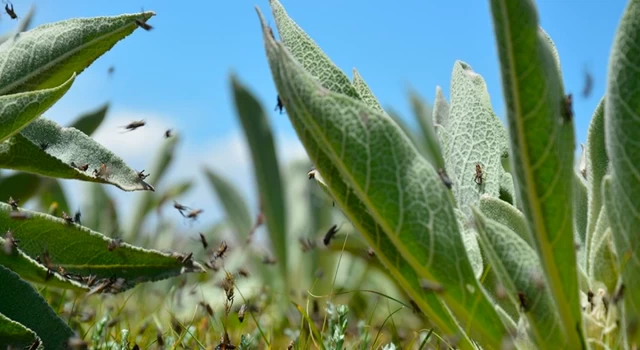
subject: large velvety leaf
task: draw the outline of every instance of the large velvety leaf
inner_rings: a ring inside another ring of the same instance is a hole
[[[263,22],[265,46],[272,72],[279,94],[288,101],[287,113],[307,151],[320,173],[329,181],[327,173],[335,168],[335,182],[343,182],[341,186],[329,184],[330,193],[336,198],[350,195],[362,205],[347,214],[359,231],[369,235],[369,240],[380,250],[381,236],[386,236],[399,254],[392,258],[404,257],[418,276],[441,284],[445,291],[441,296],[449,308],[458,318],[463,328],[469,329],[474,338],[488,346],[499,346],[506,332],[495,310],[478,284],[468,259],[448,193],[435,169],[421,156],[402,132],[389,117],[368,107],[360,101],[325,88],[298,64],[283,45],[275,42]],[[359,222],[367,212],[377,226],[363,228]],[[343,208],[347,199],[338,202]]]
[[[613,239],[620,262],[623,282],[625,286],[623,322],[620,328],[628,333],[628,342],[632,347],[640,343],[640,333],[638,326],[640,319],[640,244],[637,231],[640,226],[640,144],[638,140],[640,129],[640,100],[638,96],[640,85],[640,45],[640,1],[629,1],[619,25],[610,56],[604,109],[605,139],[611,174],[610,183],[605,185],[606,209],[611,226]]]
[[[250,214],[246,202],[240,193],[231,182],[215,172],[205,167],[204,172],[218,199],[224,209],[227,220],[232,225],[236,235],[240,237],[242,240],[246,240],[253,225],[254,220]]]
[[[105,104],[101,106],[94,110],[85,113],[81,115],[75,120],[74,120],[70,126],[84,133],[90,137],[101,124],[105,118],[107,112],[109,108],[109,103],[105,103]]]
[[[122,159],[100,145],[88,136],[73,128],[62,128],[55,122],[42,118],[38,118],[13,137],[0,144],[0,167],[39,174],[45,176],[111,184],[125,191],[148,190],[154,189],[139,177],[136,171],[128,167]],[[96,176],[93,172],[100,169],[103,163],[106,167],[106,171]],[[88,163],[87,171],[76,168]],[[76,166],[72,166],[72,161]]]
[[[568,335],[568,348],[582,348],[583,341],[573,227],[573,161],[575,145],[573,123],[567,110],[557,56],[548,36],[539,28],[537,13],[532,1],[490,0],[502,76],[502,85],[506,103],[511,143],[511,166],[524,213],[549,286],[562,321],[561,326]]]
[[[476,278],[480,279],[483,273],[484,263],[483,265],[483,260],[479,245],[477,241],[476,233],[474,229],[468,222],[466,215],[458,209],[454,209],[458,223],[458,225],[468,257],[474,272]]]
[[[499,199],[487,195],[483,195],[480,200],[479,208],[484,215],[493,220],[507,227],[532,247],[534,247],[534,244],[528,232],[528,228],[526,220],[523,214],[518,209]]]
[[[23,279],[30,282],[56,287],[81,291],[85,291],[90,289],[80,281],[69,280],[53,270],[48,272],[46,267],[23,253],[20,249],[20,245],[18,242],[18,248],[14,247],[11,249],[10,254],[6,254],[4,248],[6,243],[4,238],[0,238],[0,243],[3,248],[0,252],[0,264],[18,274]]]
[[[128,14],[111,17],[78,18],[42,25],[32,30],[22,33],[14,40],[10,40],[0,45],[0,95],[50,88],[60,85],[70,77],[74,72],[79,74],[94,61],[104,53],[109,50],[120,40],[132,33],[137,27],[136,20],[145,21],[156,14],[150,12],[134,14]]]
[[[587,253],[589,256],[591,249],[591,244],[595,230],[596,222],[600,215],[600,211],[603,206],[602,195],[602,180],[607,171],[608,165],[608,157],[606,153],[604,111],[605,99],[602,98],[593,115],[590,123],[587,137],[586,158],[586,171],[588,186],[588,215],[586,233],[586,241]],[[590,267],[586,266],[589,272]]]
[[[481,195],[487,194],[498,198],[501,179],[504,170],[501,164],[501,155],[507,151],[507,138],[506,131],[497,116],[493,112],[485,83],[481,76],[474,72],[466,63],[458,61],[454,66],[451,82],[451,102],[449,114],[448,139],[448,144],[445,148],[444,158],[448,174],[454,184],[453,193],[460,209],[469,214],[468,206],[477,204]],[[483,174],[481,179],[476,179],[476,168],[479,163]]]
[[[347,76],[339,69],[321,49],[287,14],[284,8],[278,0],[269,0],[280,38],[296,60],[312,75],[318,78],[322,85],[331,90],[345,94],[353,97],[360,98],[354,87]],[[288,102],[283,100],[285,106],[288,106]]]
[[[422,134],[422,139],[425,142],[424,147],[427,159],[436,169],[445,169],[445,163],[439,141],[437,136],[433,119],[433,114],[432,110],[424,99],[414,90],[409,90],[409,97],[414,116],[420,127]]]
[[[251,153],[253,168],[261,205],[272,246],[277,259],[282,278],[288,283],[287,242],[287,227],[285,194],[283,190],[278,160],[274,143],[272,131],[267,117],[261,105],[251,93],[240,83],[236,77],[232,75],[231,82],[237,115],[242,124],[244,133]]]
[[[10,319],[0,313],[0,348],[7,349],[15,347],[16,348],[27,348],[38,339],[35,333],[21,324]]]
[[[58,86],[52,88],[0,96],[0,143],[21,130],[47,110],[65,94],[71,86],[75,78],[75,73],[73,73],[70,78]]]
[[[179,134],[175,134],[170,138],[165,140],[163,144],[157,151],[151,167],[148,171],[149,177],[149,183],[157,185],[165,175],[167,170],[173,161],[175,154],[176,148],[180,140]],[[131,216],[131,221],[125,236],[127,240],[135,241],[142,234],[141,230],[145,221],[147,214],[151,211],[154,197],[153,193],[140,193]]]
[[[499,198],[506,202],[511,204],[515,207],[517,205],[515,191],[515,186],[513,182],[513,179],[510,173],[504,172],[501,177],[499,191]]]
[[[586,233],[588,209],[588,196],[587,183],[581,175],[576,171],[574,174],[574,185],[573,198],[574,214],[573,218],[574,226],[574,240],[578,247],[577,254],[577,258],[580,265],[582,267],[586,270]]]
[[[63,219],[21,209],[19,213],[29,217],[20,221],[11,217],[11,209],[9,205],[0,203],[0,232],[12,231],[15,237],[20,240],[19,249],[33,259],[39,256],[42,261],[46,251],[53,265],[62,267],[66,272],[85,276],[94,275],[98,278],[121,278],[125,279],[122,291],[138,283],[163,279],[179,275],[186,272],[199,272],[204,270],[198,263],[190,261],[182,263],[179,256],[173,254],[139,248],[125,243],[117,244],[109,251],[109,245],[116,242],[96,232],[76,224],[66,223]]]
[[[606,287],[609,293],[614,293],[618,280],[620,274],[620,270],[618,266],[618,258],[614,247],[612,233],[607,215],[606,208],[603,207],[599,212],[599,216],[595,226],[590,254],[588,258],[589,276],[592,281],[598,281],[603,283]]]
[[[64,321],[60,319],[46,302],[36,291],[33,287],[26,282],[20,279],[20,277],[3,266],[0,266],[0,295],[2,295],[2,302],[0,302],[0,314],[23,325],[36,333],[47,349],[65,349],[67,340],[75,334]]]
[[[530,327],[534,342],[540,347],[549,344],[559,348],[565,348],[566,342],[555,307],[554,303],[542,280],[542,271],[539,260],[533,248],[507,227],[482,215],[477,209],[473,212],[484,251],[507,292],[508,298],[518,305],[521,311],[530,321]]]
[[[368,86],[363,78],[355,68],[353,70],[353,85],[357,93],[368,106],[381,112],[384,112],[384,110],[373,93]]]
[[[40,177],[27,173],[16,173],[0,179],[0,201],[7,201],[11,197],[21,203],[25,203],[37,192],[40,182]]]

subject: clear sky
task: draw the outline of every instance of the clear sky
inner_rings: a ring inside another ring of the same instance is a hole
[[[34,25],[71,18],[138,12],[143,7],[158,14],[148,22],[156,28],[149,32],[138,30],[98,60],[77,79],[70,92],[45,115],[65,125],[82,112],[109,100],[113,106],[104,125],[95,136],[136,168],[147,168],[165,127],[175,127],[183,136],[178,163],[171,172],[170,179],[194,177],[205,164],[233,178],[248,196],[253,192],[249,161],[230,97],[228,74],[233,70],[253,90],[269,111],[283,160],[304,154],[286,117],[273,112],[276,94],[264,53],[259,25],[254,6],[259,6],[275,29],[267,0],[193,1],[57,1],[37,0]],[[503,119],[504,110],[498,63],[488,1],[476,0],[442,1],[411,0],[394,2],[371,0],[337,0],[305,1],[281,0],[290,15],[350,77],[353,66],[358,69],[383,105],[392,107],[407,119],[411,117],[406,92],[412,86],[432,102],[437,84],[449,95],[450,74],[455,60],[465,61],[486,80],[495,111]],[[542,27],[549,33],[559,50],[567,92],[573,92],[577,139],[583,143],[591,114],[604,90],[608,59],[614,33],[626,3],[622,0],[537,0]],[[184,200],[190,205],[204,208],[208,216],[202,220],[208,224],[221,215],[209,188],[201,185]],[[586,100],[579,97],[586,68],[596,78],[592,97]],[[146,119],[149,126],[128,134],[120,134],[116,127],[134,119]],[[119,193],[117,197],[126,209],[137,194]],[[15,0],[15,12],[24,13],[33,2]],[[0,20],[0,30],[5,31],[15,25],[5,14]],[[112,64],[115,68],[114,76],[107,78],[107,70]],[[80,187],[70,184],[76,194]]]

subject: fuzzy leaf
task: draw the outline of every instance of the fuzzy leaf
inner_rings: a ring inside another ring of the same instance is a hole
[[[366,83],[363,78],[355,68],[353,70],[353,80],[352,84],[354,88],[363,101],[365,103],[371,108],[379,111],[384,113],[384,110],[379,103],[377,99]]]
[[[29,217],[27,219],[19,220],[11,218],[11,209],[9,205],[0,203],[0,232],[12,231],[15,237],[20,240],[20,250],[33,259],[39,256],[43,257],[46,249],[53,265],[62,267],[66,272],[78,274],[83,276],[94,275],[98,278],[122,278],[126,280],[122,290],[126,290],[138,283],[163,279],[179,275],[188,272],[201,272],[205,270],[197,263],[181,263],[177,257],[171,254],[135,247],[125,243],[111,251],[107,249],[111,239],[87,228],[74,224],[67,224],[63,219],[21,209],[20,213]]]
[[[537,12],[532,1],[490,0],[502,76],[502,85],[506,103],[511,142],[511,159],[514,178],[519,192],[518,200],[523,210],[548,283],[562,322],[561,326],[568,337],[568,348],[583,348],[583,338],[573,228],[572,188],[573,184],[575,138],[573,124],[565,110],[565,99],[556,52],[547,35],[539,28]]]
[[[9,95],[0,96],[0,142],[4,141],[24,128],[47,110],[63,96],[71,86],[75,78],[75,73],[73,73],[70,78],[59,86],[53,88],[26,92]]]
[[[19,203],[26,203],[37,191],[41,181],[40,177],[27,173],[15,173],[0,179],[0,201],[7,201],[11,197],[15,200],[19,201]]]
[[[37,334],[46,349],[65,349],[65,342],[75,334],[64,321],[58,317],[54,311],[32,286],[19,278],[16,274],[4,267],[0,265],[0,294],[3,298],[0,304],[0,314],[28,328]]]
[[[444,96],[444,95],[440,86],[436,86],[436,95],[433,110],[432,109],[433,117],[433,123],[445,129],[449,128],[449,123],[450,119],[449,116],[450,111],[450,107]]]
[[[481,76],[472,71],[471,67],[463,62],[457,61],[454,66],[451,83],[451,103],[449,115],[448,138],[449,143],[445,149],[444,157],[448,174],[454,184],[453,193],[460,209],[469,214],[468,206],[477,204],[481,195],[487,194],[498,198],[501,179],[504,170],[501,164],[501,157],[507,148],[507,135],[504,127],[492,109],[485,83]],[[481,181],[476,179],[476,164],[480,164],[483,173]]]
[[[422,138],[425,143],[424,147],[426,151],[427,160],[437,169],[445,169],[445,163],[433,120],[433,115],[432,110],[424,99],[414,90],[410,90],[409,95],[410,101],[415,119],[416,119],[422,133]]]
[[[595,226],[593,237],[592,248],[589,258],[589,276],[592,281],[600,281],[606,286],[608,293],[614,293],[620,273],[618,266],[618,258],[616,254],[610,225],[605,208],[599,211],[599,216]]]
[[[146,190],[153,190],[153,187],[149,185],[138,177],[137,173],[126,165],[123,160],[78,130],[71,128],[63,128],[54,122],[43,118],[38,118],[22,130],[20,134],[15,135],[6,141],[0,144],[0,167],[39,174],[45,176],[111,184],[125,191]],[[108,176],[98,177],[92,174],[94,169],[99,169],[103,162],[106,166]],[[70,166],[72,161],[78,166],[85,164],[89,165],[87,172]]]
[[[471,226],[467,224],[467,220],[465,214],[461,211],[457,209],[454,209],[458,223],[459,229],[462,235],[463,242],[470,262],[474,272],[475,277],[478,279],[482,276],[484,267],[482,255],[478,244],[476,231]]]
[[[573,218],[574,226],[574,239],[579,248],[577,252],[577,257],[578,261],[583,268],[586,268],[586,236],[585,236],[587,224],[588,204],[587,183],[577,171],[574,171],[574,181],[573,198],[574,214]]]
[[[621,331],[630,333],[627,340],[630,345],[640,343],[640,333],[637,328],[640,323],[640,242],[637,235],[640,224],[640,144],[637,137],[640,132],[640,100],[638,96],[640,85],[640,46],[640,1],[629,1],[618,27],[609,61],[604,110],[605,137],[611,175],[609,184],[605,183],[606,209],[611,226],[613,239],[619,259],[625,291]]]
[[[0,313],[0,348],[4,349],[17,348],[23,348],[30,349],[30,345],[34,343],[38,339],[35,333],[21,324],[10,319]]]
[[[269,0],[280,38],[285,46],[293,56],[312,76],[317,77],[324,87],[333,91],[339,92],[355,98],[361,98],[347,76],[338,68],[322,50],[288,15],[283,7],[278,0]],[[289,101],[283,100],[286,107]]]
[[[280,270],[282,279],[288,284],[287,261],[286,202],[280,173],[278,160],[273,138],[272,130],[267,117],[261,105],[249,91],[240,83],[236,77],[232,75],[231,80],[237,115],[241,122],[251,154],[253,167],[259,193],[261,206],[271,242]]]
[[[553,344],[557,347],[564,348],[566,343],[553,300],[545,286],[542,277],[542,270],[536,253],[528,244],[505,226],[482,215],[477,209],[473,211],[481,243],[492,267],[497,270],[497,274],[507,292],[507,296],[516,304],[520,306],[521,311],[529,320],[534,342],[539,346],[546,344]],[[524,295],[526,301],[523,308],[519,294]]]
[[[499,198],[504,201],[511,204],[515,207],[517,205],[515,193],[515,188],[511,174],[503,171],[500,182],[499,193]]]
[[[109,103],[105,103],[105,104],[101,106],[94,110],[85,113],[78,117],[70,126],[82,132],[88,136],[91,136],[104,120],[107,112],[109,108]]]
[[[594,113],[590,123],[587,137],[586,158],[586,172],[588,184],[588,216],[586,234],[587,253],[590,254],[591,249],[590,244],[594,241],[599,239],[593,237],[595,230],[597,221],[600,215],[600,211],[603,206],[602,193],[602,180],[607,171],[608,165],[608,157],[606,152],[604,110],[605,99],[603,98],[599,103]]]
[[[482,213],[490,219],[495,221],[505,226],[515,233],[532,247],[535,247],[528,232],[528,228],[526,220],[523,214],[518,209],[499,199],[487,195],[481,196],[479,207]]]
[[[6,254],[5,250],[0,251],[0,265],[1,265],[11,270],[25,280],[34,283],[55,287],[80,291],[87,291],[89,288],[85,285],[76,281],[65,278],[57,272],[52,270],[49,275],[46,267],[22,252],[18,242],[18,248],[12,248],[10,254]],[[0,245],[6,248],[5,239],[0,238]]]
[[[136,20],[146,20],[155,15],[153,12],[137,13],[111,17],[79,18],[41,25],[32,30],[22,33],[14,40],[10,40],[0,45],[0,95],[51,88],[60,85],[74,73],[79,74],[94,61],[104,53],[109,50],[120,40],[132,33],[137,27]]]
[[[385,236],[400,254],[386,258],[394,262],[402,256],[420,277],[442,284],[446,292],[441,296],[449,308],[458,318],[465,329],[471,329],[474,338],[489,346],[498,346],[506,332],[495,310],[478,284],[466,255],[465,247],[458,229],[454,212],[448,198],[448,191],[435,170],[418,152],[390,118],[368,107],[360,101],[325,88],[298,64],[283,45],[274,41],[262,21],[266,51],[279,94],[288,101],[287,113],[298,135],[318,170],[328,182],[330,175],[339,185],[327,183],[332,194],[344,210],[347,195],[353,195],[361,206],[345,212],[361,233],[370,235],[368,239],[380,250],[381,237]],[[377,226],[362,228],[361,216],[368,212]],[[335,168],[336,174],[326,175]],[[354,192],[345,192],[348,187]]]
[[[251,216],[245,200],[232,183],[217,173],[205,167],[204,172],[219,201],[223,206],[227,220],[232,226],[236,235],[242,239],[243,241],[247,239],[253,224],[254,219]]]

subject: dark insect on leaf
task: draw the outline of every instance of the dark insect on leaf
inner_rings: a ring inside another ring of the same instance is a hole
[[[138,26],[146,31],[149,31],[153,29],[153,28],[151,25],[147,24],[145,19],[136,19],[135,21]]]
[[[313,169],[308,172],[308,178],[310,179],[314,179],[316,175],[316,169]]]
[[[45,142],[41,142],[39,145],[39,148],[40,146],[41,150],[46,151],[46,150],[49,146],[49,144]]]
[[[75,168],[79,170],[84,172],[84,171],[88,170],[89,165],[90,164],[86,163],[82,165],[78,165],[73,162],[71,162],[70,165]]]
[[[10,199],[6,202],[12,207],[12,210],[17,211],[18,211],[18,205],[19,201],[17,200],[15,200],[11,197],[8,198]]]
[[[562,115],[565,122],[571,122],[571,121],[573,117],[572,94],[568,94],[563,101],[563,111]]]
[[[72,224],[74,223],[74,219],[65,212],[63,210],[62,215],[62,217],[64,221],[68,224]]]
[[[9,2],[9,3],[5,5],[5,12],[9,15],[11,19],[17,19],[18,17],[14,10],[14,8],[13,4]]]
[[[12,255],[14,248],[18,248],[19,239],[14,238],[13,232],[9,230],[5,233],[4,238],[4,252],[8,255]]]
[[[108,175],[108,170],[106,164],[102,163],[101,163],[100,167],[95,169],[94,168],[93,175],[96,177],[100,178],[101,177],[105,177],[105,179]]]
[[[112,251],[120,247],[122,242],[123,241],[119,238],[115,238],[110,240],[107,247],[109,251]]]
[[[453,188],[452,187],[452,182],[446,173],[446,172],[444,169],[440,168],[439,170],[438,168],[438,173],[444,185],[449,189]]]
[[[73,219],[77,224],[81,224],[81,213],[78,209],[74,215],[74,219]]]
[[[484,172],[480,164],[476,162],[475,169],[474,182],[479,185],[482,185],[484,180]]]
[[[518,296],[520,307],[522,312],[528,312],[530,307],[528,303],[528,300],[526,296],[523,292],[518,292]]]
[[[48,268],[46,273],[45,280],[45,281],[49,281],[53,276],[54,274],[53,270],[49,269]]]
[[[278,113],[282,114],[283,110],[284,107],[281,99],[278,94],[277,99],[277,104],[274,110],[280,112]]]
[[[137,172],[137,176],[142,180],[144,180],[151,174],[144,174],[145,169],[144,171],[144,169],[139,172]]]
[[[202,209],[194,209],[187,213],[187,214],[185,217],[194,221],[196,221],[198,217],[204,210]]]
[[[337,225],[333,225],[325,235],[323,239],[323,242],[325,246],[328,246],[330,243],[331,239],[335,236],[338,231],[338,227]]]

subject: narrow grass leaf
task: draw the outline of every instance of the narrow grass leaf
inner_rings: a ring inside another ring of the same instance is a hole
[[[70,127],[75,128],[88,136],[91,136],[104,120],[108,111],[109,107],[109,103],[105,103],[99,107],[94,110],[89,111],[81,115],[71,123]]]
[[[572,194],[573,185],[575,138],[571,116],[567,110],[557,54],[548,36],[539,28],[537,11],[532,1],[491,0],[490,4],[501,67],[503,91],[505,97],[511,146],[511,166],[524,213],[549,286],[561,319],[561,326],[568,337],[567,347],[579,349],[585,346],[583,336],[579,299],[577,266],[574,240]]]
[[[112,48],[116,43],[130,34],[137,28],[136,20],[145,21],[156,14],[152,12],[137,13],[110,17],[78,18],[42,25],[21,34],[13,40],[9,40],[0,45],[0,95],[51,88],[60,85],[74,73],[79,74],[100,56]],[[52,48],[52,42],[57,44]]]
[[[61,320],[42,297],[37,292],[34,288],[10,270],[0,265],[0,295],[2,295],[3,301],[0,305],[0,314],[28,328],[37,334],[42,341],[45,348],[50,349],[64,349],[66,341],[75,334],[72,330],[62,319]]]
[[[286,221],[286,204],[277,155],[273,138],[272,130],[267,117],[261,105],[251,93],[240,83],[236,77],[232,75],[231,82],[237,115],[242,125],[251,155],[254,173],[263,212],[272,246],[277,259],[282,279],[289,284],[287,269],[288,265]]]
[[[254,219],[251,216],[245,200],[236,187],[228,180],[216,172],[208,168],[204,168],[204,172],[207,179],[214,192],[225,211],[225,216],[232,225],[236,235],[243,240],[247,239],[253,224]]]
[[[574,231],[574,240],[577,247],[577,259],[581,267],[586,270],[586,236],[588,207],[588,196],[587,183],[578,171],[574,171],[574,180],[573,199],[574,213],[573,217]]]
[[[349,194],[361,207],[345,211],[359,231],[369,235],[371,245],[379,248],[383,235],[400,254],[388,258],[397,260],[401,255],[418,276],[441,284],[446,291],[440,295],[460,321],[464,329],[469,329],[475,338],[493,347],[500,344],[505,331],[494,309],[477,283],[457,226],[455,215],[448,199],[448,193],[436,171],[417,151],[389,117],[370,108],[360,101],[325,88],[298,64],[283,45],[275,42],[262,21],[266,51],[279,94],[288,100],[287,113],[309,155],[327,183],[332,195],[344,210]],[[377,225],[363,229],[361,221],[365,212]],[[337,184],[329,183],[327,172],[333,170],[337,172],[331,176]],[[438,239],[438,235],[446,233],[447,239]]]
[[[427,159],[436,169],[445,169],[445,163],[439,141],[436,132],[434,123],[432,110],[427,103],[415,90],[411,89],[409,92],[409,98],[414,116],[420,128],[422,135],[421,139],[425,142],[424,147]]]
[[[0,142],[17,133],[41,115],[62,97],[66,93],[73,83],[75,79],[75,73],[72,73],[69,78],[60,85],[52,88],[25,92],[0,96]]]

